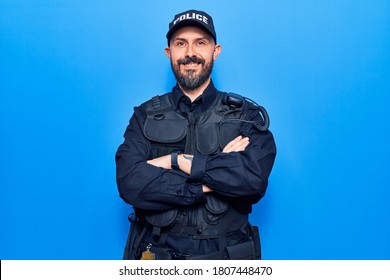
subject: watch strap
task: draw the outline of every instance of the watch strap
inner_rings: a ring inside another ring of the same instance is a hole
[[[180,152],[179,151],[175,151],[171,153],[171,168],[175,170],[179,170],[178,159],[178,154],[180,154]]]

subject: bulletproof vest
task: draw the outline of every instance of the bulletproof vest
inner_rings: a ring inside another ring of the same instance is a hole
[[[254,128],[265,132],[268,128],[268,117],[264,109],[260,106],[249,103],[241,96],[229,93],[219,92],[207,111],[198,113],[184,113],[176,111],[169,94],[154,97],[146,103],[146,119],[143,130],[145,137],[151,141],[152,149],[152,158],[162,156],[178,150],[188,154],[194,154],[199,153],[207,155],[212,155],[218,153],[232,140],[240,135],[249,136],[249,130]],[[199,238],[219,235],[236,230],[246,226],[248,222],[248,214],[237,210],[225,200],[220,198],[215,192],[207,193],[207,203],[197,206],[174,209],[163,212],[145,211],[141,213],[147,223],[153,225],[153,233],[159,235],[162,230],[168,230],[174,234],[187,235],[195,235]],[[262,113],[263,122],[259,123],[248,120],[248,114],[251,109]]]

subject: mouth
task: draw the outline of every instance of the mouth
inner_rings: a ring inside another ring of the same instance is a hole
[[[193,68],[198,66],[202,64],[201,63],[197,63],[191,62],[189,63],[184,64],[182,65],[186,68]]]
[[[206,62],[202,59],[197,57],[187,57],[183,59],[179,59],[177,62],[180,66],[181,64],[185,66],[189,65],[191,66],[203,64],[202,65]]]
[[[189,62],[191,63],[188,63],[180,65],[183,72],[184,71],[186,73],[190,73],[194,74],[199,71],[203,64],[199,63]]]

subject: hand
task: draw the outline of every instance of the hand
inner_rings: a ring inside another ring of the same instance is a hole
[[[227,144],[224,148],[222,152],[224,153],[237,152],[244,151],[245,149],[249,144],[249,138],[247,137],[238,136]]]
[[[180,170],[181,170],[189,175],[191,171],[193,155],[183,154],[179,154],[178,157],[178,163]],[[149,160],[148,159],[147,163],[157,167],[160,167],[166,169],[172,169],[171,164],[171,154],[170,154],[163,156]]]
[[[171,154],[167,155],[150,160],[147,161],[147,163],[157,167],[159,167],[167,169],[171,169]],[[185,165],[188,173],[189,174],[191,166],[192,161],[188,159],[188,158],[192,158],[192,156],[190,155],[186,155],[189,157],[186,159],[185,157],[184,159]],[[202,190],[205,194],[206,193],[214,191],[206,185],[202,185]],[[182,154],[178,156],[183,156]],[[188,168],[187,164],[188,166],[189,164],[189,170]]]
[[[202,185],[202,190],[205,194],[206,193],[214,191],[206,185]]]
[[[169,154],[164,156],[152,159],[153,160],[148,160],[147,163],[157,167],[159,167],[167,169],[171,169],[171,155]]]

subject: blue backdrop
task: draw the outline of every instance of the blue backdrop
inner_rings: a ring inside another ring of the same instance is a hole
[[[132,210],[119,197],[116,186],[114,156],[134,107],[152,96],[169,91],[174,84],[169,63],[163,52],[168,24],[174,14],[192,8],[205,10],[213,16],[222,52],[215,65],[213,79],[218,89],[246,95],[266,107],[271,117],[271,129],[276,138],[278,154],[266,196],[254,209],[251,221],[261,226],[263,254],[264,259],[390,259],[390,161],[389,104],[390,96],[390,2],[386,0],[274,1],[230,1],[222,0],[204,1],[56,0],[1,0],[0,8],[0,259],[120,259],[128,230],[127,214]]]

